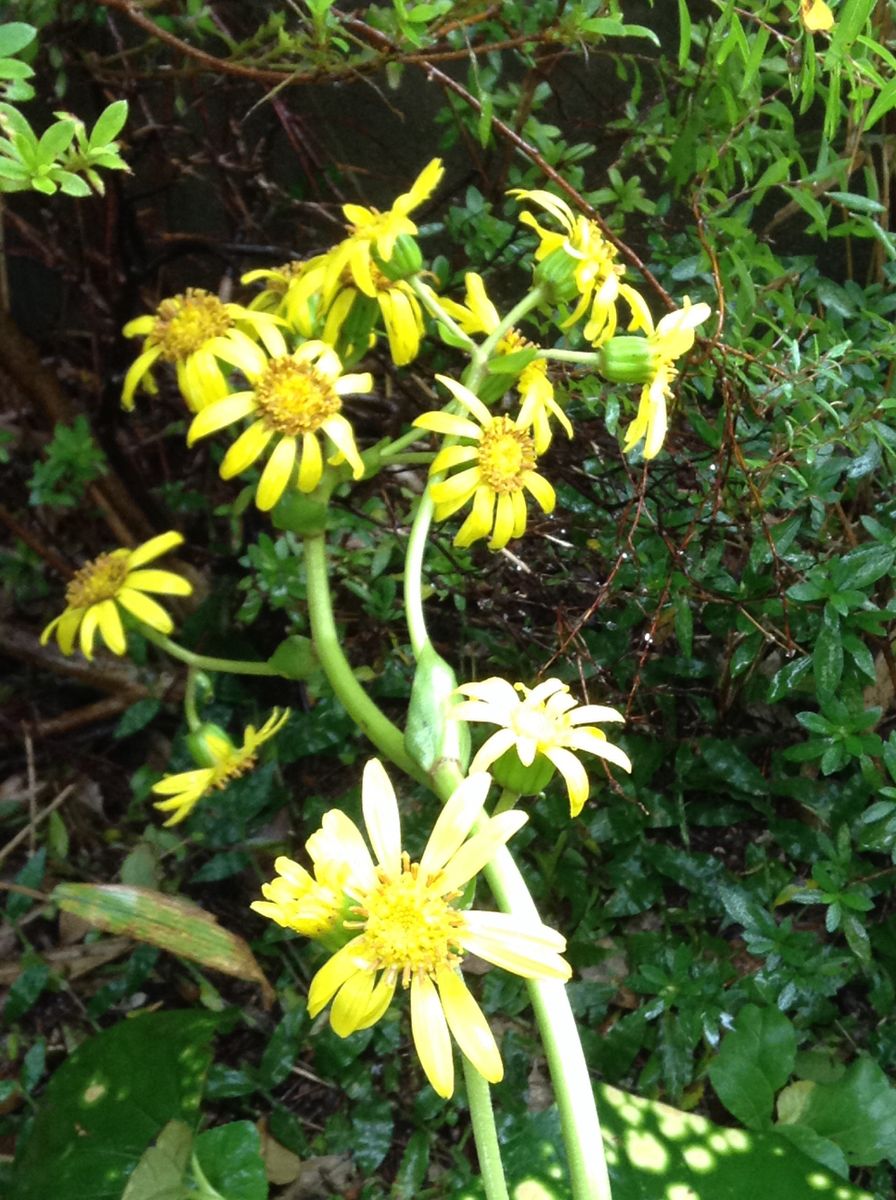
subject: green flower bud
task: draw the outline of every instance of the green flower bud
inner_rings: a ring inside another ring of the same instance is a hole
[[[525,766],[521,761],[515,748],[511,747],[500,758],[495,761],[489,769],[495,781],[501,786],[522,796],[535,795],[543,791],[555,773],[554,765],[543,755],[537,753],[530,766]]]
[[[605,379],[619,383],[645,383],[652,377],[654,366],[654,353],[647,338],[638,336],[618,336],[612,338],[598,349],[598,369]]]
[[[408,278],[416,274],[421,270],[423,262],[422,255],[418,243],[411,235],[401,234],[396,240],[391,258],[387,260],[382,259],[374,250],[373,256],[377,266],[388,280],[397,281]]]
[[[575,276],[577,260],[571,257],[562,247],[558,247],[535,266],[534,275],[535,282],[542,285],[546,289],[548,301],[555,303],[573,298],[578,292]]]
[[[327,528],[328,508],[327,504],[301,493],[294,489],[288,489],[273,509],[271,515],[275,528],[292,532],[301,536],[319,534]]]
[[[218,725],[211,723],[205,723],[186,737],[187,747],[198,767],[214,767],[223,761],[231,754],[235,752],[235,746],[225,731]]]
[[[456,761],[462,772],[466,770],[470,754],[470,739],[467,723],[456,719],[451,715],[452,708],[462,700],[456,693],[457,680],[452,668],[435,650],[431,644],[427,644],[419,656],[411,694],[405,736],[405,746],[411,757],[427,772],[441,762]]]

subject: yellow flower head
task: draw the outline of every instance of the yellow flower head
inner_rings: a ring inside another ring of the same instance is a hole
[[[683,307],[662,317],[655,329],[651,318],[647,322],[648,340],[651,356],[651,378],[643,385],[637,415],[626,432],[623,448],[627,453],[644,437],[643,458],[648,459],[655,457],[663,443],[667,427],[666,399],[671,397],[671,383],[678,374],[673,362],[688,352],[694,344],[696,327],[710,316],[711,309],[705,302],[692,305],[686,296]]]
[[[220,355],[243,372],[252,386],[251,390],[234,393],[213,403],[195,416],[187,435],[191,446],[196,440],[251,415],[255,419],[226,452],[219,472],[227,480],[247,470],[273,441],[275,445],[261,475],[256,494],[256,505],[263,511],[271,510],[291,483],[298,462],[297,489],[309,494],[320,482],[324,468],[319,436],[324,433],[342,457],[350,463],[355,480],[364,474],[364,466],[355,443],[351,425],[341,413],[343,396],[372,390],[372,376],[368,373],[342,375],[341,361],[331,346],[320,340],[308,341],[290,354],[278,330],[271,339],[273,358],[249,340],[219,350]]]
[[[448,478],[431,484],[436,520],[446,519],[472,500],[472,509],[454,539],[454,545],[468,546],[480,538],[489,537],[489,549],[502,549],[509,541],[525,532],[527,520],[525,492],[531,493],[545,513],[553,511],[556,496],[552,485],[536,471],[537,455],[534,439],[520,420],[514,421],[506,416],[493,416],[482,402],[465,386],[445,376],[436,375],[470,416],[465,416],[439,411],[424,413],[414,421],[415,426],[467,440],[474,444],[445,446],[431,464],[430,473],[437,474],[463,464],[464,469]]]
[[[800,17],[804,26],[809,32],[828,31],[833,28],[835,21],[834,16],[828,4],[823,0],[800,0]]]
[[[260,268],[245,273],[241,278],[241,283],[247,285],[262,281],[266,286],[251,301],[248,306],[249,310],[273,313],[281,317],[287,317],[286,297],[291,287],[308,273],[311,261],[294,260],[273,268]]]
[[[156,809],[173,814],[164,823],[167,827],[179,824],[190,814],[200,800],[210,792],[226,788],[231,781],[247,773],[255,767],[260,746],[274,736],[289,718],[290,710],[274,709],[262,727],[257,730],[251,725],[246,728],[242,745],[237,747],[219,730],[216,735],[209,733],[204,738],[204,756],[211,764],[197,769],[165,777],[153,786],[153,792],[169,798],[155,802]]]
[[[535,359],[523,369],[516,384],[522,403],[518,420],[520,425],[533,431],[536,454],[542,455],[548,448],[553,437],[549,417],[555,417],[570,438],[573,434],[572,425],[556,401],[546,360]],[[447,298],[440,298],[439,303],[466,333],[489,335],[497,329],[501,319],[498,311],[488,296],[481,276],[473,272],[465,274],[466,303],[462,305]],[[537,346],[514,328],[510,328],[501,338],[497,346],[498,356],[504,356]]]
[[[126,638],[119,611],[120,607],[146,625],[166,635],[172,631],[173,623],[169,615],[147,592],[183,596],[192,593],[192,585],[184,578],[172,572],[159,569],[145,569],[145,564],[183,543],[183,536],[171,530],[154,538],[132,550],[122,548],[102,554],[80,568],[66,587],[66,610],[47,625],[41,635],[41,643],[46,644],[54,630],[62,653],[72,654],[76,635],[80,632],[80,647],[86,657],[91,660],[97,630],[111,651],[120,656],[126,652]]]
[[[441,160],[435,157],[423,170],[407,192],[399,196],[386,212],[354,204],[343,204],[343,212],[349,225],[349,236],[326,255],[327,267],[324,296],[327,301],[335,293],[344,270],[348,270],[359,290],[374,299],[376,295],[376,286],[371,271],[373,251],[384,262],[390,261],[398,238],[403,235],[413,236],[419,230],[408,214],[430,196],[442,177],[444,170]]]
[[[248,326],[265,342],[276,327],[273,314],[253,311],[234,303],[225,303],[212,294],[201,289],[190,288],[184,293],[162,301],[154,314],[141,316],[126,324],[123,331],[126,336],[144,336],[144,350],[127,370],[122,391],[123,408],[133,410],[136,390],[142,384],[151,394],[157,390],[151,369],[158,360],[174,363],[179,387],[191,412],[198,412],[210,403],[226,395],[227,383],[217,361],[219,347],[250,340],[241,326]]]
[[[379,760],[370,760],[364,770],[361,800],[372,856],[358,827],[341,810],[330,810],[308,845],[316,869],[312,888],[287,859],[289,873],[264,889],[268,902],[255,902],[252,907],[286,926],[312,937],[324,899],[318,890],[309,914],[302,897],[337,880],[348,902],[350,919],[343,922],[345,944],[319,969],[310,986],[307,1009],[313,1018],[331,1001],[330,1024],[339,1037],[373,1025],[387,1010],[398,984],[410,991],[411,1032],[424,1072],[438,1094],[447,1098],[453,1093],[454,1075],[451,1035],[476,1069],[492,1083],[502,1079],[503,1065],[491,1029],[458,969],[467,951],[526,978],[569,978],[570,968],[560,956],[566,945],[562,936],[535,919],[457,907],[462,890],[525,821],[524,814],[507,812],[479,822],[477,833],[469,835],[481,812],[491,781],[485,773],[466,778],[443,807],[419,862],[412,862],[402,847],[398,806],[392,786]]]
[[[631,772],[631,762],[626,754],[607,740],[603,732],[587,722],[622,722],[624,716],[613,708],[596,705],[576,705],[567,686],[557,679],[549,679],[531,689],[520,683],[513,685],[501,678],[494,678],[461,686],[456,690],[468,698],[452,709],[452,716],[460,720],[488,722],[502,727],[486,740],[471,764],[471,771],[485,770],[509,750],[514,749],[524,767],[530,767],[538,755],[548,760],[561,774],[566,782],[572,818],[579,814],[589,794],[589,781],[585,770],[574,751],[592,753]]]
[[[562,227],[562,233],[543,228],[531,214],[523,212],[520,217],[521,222],[535,229],[541,242],[535,252],[536,261],[540,262],[557,250],[562,250],[574,262],[574,279],[581,299],[561,327],[567,328],[573,325],[590,309],[589,319],[584,329],[584,336],[596,346],[614,335],[617,324],[616,304],[620,296],[627,301],[632,315],[628,328],[634,330],[643,327],[649,319],[649,311],[643,298],[633,287],[621,281],[625,268],[616,262],[616,249],[603,235],[598,225],[582,215],[576,216],[563,200],[544,190],[514,189],[508,194],[533,201],[549,213]]]
[[[360,308],[372,306],[368,319],[372,323],[378,307],[386,333],[393,362],[398,366],[406,365],[415,359],[419,351],[420,339],[424,329],[423,315],[420,303],[409,284],[404,280],[390,280],[375,264],[370,263],[370,277],[374,287],[374,294],[372,298],[358,287],[351,272],[347,268],[343,273],[339,287],[327,306],[323,335],[324,340],[335,345],[342,333],[350,330],[353,318]],[[363,352],[367,347],[356,347],[356,352]],[[362,323],[367,334],[366,323]]]

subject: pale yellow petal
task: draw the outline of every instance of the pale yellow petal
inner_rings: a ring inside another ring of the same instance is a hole
[[[348,979],[355,974],[369,969],[362,961],[359,965],[357,950],[362,939],[356,938],[339,950],[318,970],[311,983],[308,995],[308,1013],[311,1018],[315,1018]]]
[[[444,867],[440,888],[445,893],[460,889],[490,862],[499,848],[507,842],[527,821],[527,815],[518,809],[501,813],[489,819],[482,829],[460,847]]]
[[[160,569],[129,570],[126,579],[127,586],[141,591],[162,594],[185,596],[191,594],[193,590],[192,584],[186,579],[176,573]]]
[[[181,545],[184,541],[183,535],[175,531],[169,531],[151,539],[128,553],[128,570],[130,571],[160,557],[175,547]]]
[[[375,758],[365,763],[362,782],[362,808],[366,829],[377,862],[392,879],[401,873],[401,832],[398,805],[393,786],[381,762]]]
[[[487,1021],[479,1006],[459,974],[449,970],[439,971],[436,981],[447,1023],[451,1033],[466,1057],[488,1082],[497,1084],[503,1077],[503,1066],[499,1050]]]
[[[429,977],[413,977],[410,988],[410,1002],[412,1035],[419,1059],[429,1082],[437,1094],[447,1099],[452,1095],[454,1088],[454,1066],[448,1025],[436,987]]]
[[[295,437],[283,437],[273,451],[261,475],[256,494],[256,505],[262,511],[269,511],[278,501],[290,482],[295,463],[297,449]]]
[[[123,587],[117,594],[117,602],[140,621],[165,635],[169,634],[174,628],[173,621],[164,608],[149,596],[144,594],[129,587]]]
[[[545,756],[558,770],[566,782],[570,804],[570,813],[573,818],[578,815],[588,797],[590,786],[586,770],[576,755],[567,750],[556,747],[546,747],[544,751]]]
[[[479,772],[469,775],[460,783],[444,805],[436,821],[420,861],[420,872],[423,877],[434,875],[447,863],[464,842],[483,807],[491,784],[491,776],[485,773]]]

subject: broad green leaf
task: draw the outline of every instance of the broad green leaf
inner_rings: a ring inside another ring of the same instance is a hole
[[[115,139],[125,124],[128,114],[128,104],[126,100],[117,100],[110,104],[99,116],[90,134],[89,143],[91,150],[106,146]]]
[[[215,918],[190,901],[139,887],[120,885],[60,884],[52,891],[53,898],[62,908],[98,928],[132,937],[224,973],[258,982],[267,1001],[273,999],[273,991],[245,940],[220,926]]]
[[[267,1200],[268,1187],[258,1131],[250,1121],[242,1120],[215,1127],[204,1132],[196,1138],[194,1147],[195,1163],[204,1179],[220,1195],[228,1200]]]
[[[0,57],[15,55],[35,38],[37,32],[34,26],[21,22],[8,22],[0,26]]]
[[[885,1158],[896,1158],[896,1091],[879,1065],[871,1057],[863,1056],[851,1065],[839,1080],[831,1084],[810,1083],[805,1090],[797,1121],[839,1145],[851,1165],[873,1165]]]
[[[775,1094],[786,1082],[793,1069],[796,1050],[796,1034],[790,1021],[776,1009],[747,1005],[738,1014],[735,1029],[723,1038],[716,1058],[709,1068],[711,1082],[723,1104],[735,1117],[750,1128],[766,1128],[770,1126]]]
[[[831,572],[831,576],[837,588],[847,586],[851,589],[864,589],[892,570],[896,557],[896,553],[886,545],[870,544],[852,550],[836,563]]]
[[[127,1180],[146,1150],[170,1120],[178,1119],[194,1127],[211,1054],[210,1043],[218,1019],[207,1013],[174,1011],[136,1015],[85,1041],[57,1070],[40,1100],[34,1122],[18,1148],[9,1200],[120,1200]]]
[[[175,1119],[166,1125],[153,1145],[146,1150],[132,1173],[122,1196],[122,1200],[185,1200],[189,1194],[186,1179],[186,1173],[193,1141],[193,1132],[190,1126],[183,1121]]]
[[[310,639],[302,635],[291,635],[279,644],[268,660],[268,665],[285,678],[293,680],[307,680],[318,668],[317,657]]]

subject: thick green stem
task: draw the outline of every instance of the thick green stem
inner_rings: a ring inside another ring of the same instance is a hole
[[[184,698],[184,711],[190,731],[196,731],[201,724],[197,706],[196,695],[197,678],[198,668],[191,665],[188,669]]]
[[[566,362],[597,368],[600,361],[600,355],[594,351],[579,351],[556,349],[538,351],[537,358]]]
[[[205,670],[224,673],[260,676],[277,676],[281,673],[269,665],[269,663],[227,659],[197,654],[181,646],[165,636],[143,624],[141,632],[145,638],[176,659],[197,670]]]
[[[487,1081],[466,1057],[462,1056],[471,1119],[481,1175],[484,1184],[487,1200],[509,1200],[495,1123],[490,1091]]]
[[[402,733],[368,696],[355,677],[340,644],[332,609],[327,568],[325,537],[322,533],[304,537],[309,617],[313,643],[320,663],[334,692],[350,716],[380,752],[407,774],[419,782],[427,783],[426,776],[406,752]]]
[[[426,625],[423,607],[422,588],[423,561],[434,508],[429,484],[419,502],[411,528],[406,555],[404,575],[404,593],[406,617],[413,652],[416,658],[430,641]]]

